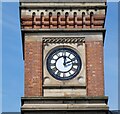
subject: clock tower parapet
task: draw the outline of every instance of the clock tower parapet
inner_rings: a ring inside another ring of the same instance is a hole
[[[59,28],[66,29],[70,28],[89,29],[96,28],[96,29],[100,28],[104,28],[105,17],[106,13],[106,2],[101,1],[97,0],[100,2],[73,2],[75,3],[68,1],[70,2],[55,2],[57,3],[52,2],[52,1],[48,3],[44,2],[30,2],[21,2],[20,8],[21,10],[21,27],[23,30],[26,29],[61,29]]]

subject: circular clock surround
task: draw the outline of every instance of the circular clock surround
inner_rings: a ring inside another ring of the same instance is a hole
[[[81,59],[78,53],[74,50],[69,47],[57,47],[53,49],[48,53],[46,64],[47,68],[47,69],[51,76],[53,76],[55,79],[60,80],[69,80],[77,76],[79,73],[81,69],[82,65]]]

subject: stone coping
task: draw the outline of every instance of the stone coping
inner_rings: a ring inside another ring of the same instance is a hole
[[[66,8],[64,9],[71,9],[69,8],[73,9],[77,9],[75,8],[79,9],[77,8],[82,9],[106,9],[107,7],[107,5],[95,6],[81,6],[73,5],[75,6],[70,5],[72,6],[68,6],[62,5],[63,6],[56,5],[52,5],[46,6],[48,5],[44,6],[36,6],[28,5],[26,6],[22,5],[24,6],[20,5],[20,8],[23,9],[50,9],[48,8],[53,9],[55,8],[56,9]]]
[[[34,0],[34,2],[41,2],[45,3],[50,2],[55,2],[57,3],[64,2],[62,3],[67,2],[77,2],[75,3],[82,2],[106,2],[106,0]],[[21,2],[33,2],[33,0],[18,0]]]

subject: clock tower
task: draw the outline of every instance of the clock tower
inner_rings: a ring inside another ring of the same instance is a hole
[[[106,0],[99,0],[96,2],[92,2],[84,0],[80,1],[81,0],[38,0],[26,2],[25,0],[21,0],[20,5],[20,16],[22,36],[23,48],[23,57],[25,62],[24,95],[21,99],[21,110],[22,114],[41,114],[39,113],[48,114],[108,114],[108,107],[107,103],[108,99],[104,94],[104,74],[103,53],[103,49],[105,34],[105,30],[104,26],[106,13]]]

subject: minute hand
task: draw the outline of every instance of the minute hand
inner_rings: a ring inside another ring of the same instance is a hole
[[[64,58],[64,63],[62,64],[66,65],[66,56],[62,57]]]

